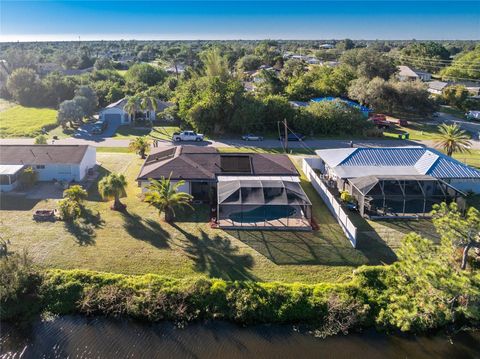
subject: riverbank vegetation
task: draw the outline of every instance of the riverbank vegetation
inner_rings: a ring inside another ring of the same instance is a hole
[[[351,281],[343,284],[323,283],[313,284],[243,281],[231,281],[211,278],[193,279],[177,279],[156,275],[130,276],[79,270],[56,270],[36,271],[26,258],[16,254],[0,261],[0,277],[2,292],[1,319],[12,319],[22,315],[40,311],[55,314],[81,313],[87,315],[127,316],[148,321],[170,320],[183,324],[194,320],[213,319],[227,320],[244,324],[263,323],[300,323],[310,325],[321,336],[331,335],[374,326],[381,330],[397,330],[419,333],[450,325],[478,325],[480,321],[480,275],[471,267],[467,270],[460,270],[455,249],[446,240],[440,246],[414,233],[406,236],[399,251],[400,261],[388,266],[361,267],[355,271]]]

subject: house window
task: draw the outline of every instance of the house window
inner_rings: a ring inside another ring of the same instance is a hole
[[[36,165],[36,169],[45,169],[45,165]]]

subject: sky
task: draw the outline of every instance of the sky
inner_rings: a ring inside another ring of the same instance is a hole
[[[28,1],[0,0],[0,41],[36,41],[69,40],[92,40],[135,39],[141,40],[256,39],[420,39],[442,40],[455,39],[480,40],[480,1],[458,1],[434,0],[402,1],[394,0],[372,1],[192,1],[52,1],[48,0]]]

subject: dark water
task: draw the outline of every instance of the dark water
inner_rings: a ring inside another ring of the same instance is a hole
[[[439,335],[428,337],[409,337],[389,336],[370,331],[364,333],[320,339],[305,332],[299,332],[290,326],[259,326],[244,328],[229,323],[219,322],[190,325],[183,329],[176,328],[170,323],[148,324],[127,320],[120,320],[101,318],[87,318],[79,316],[67,316],[48,321],[36,321],[22,328],[2,323],[0,339],[0,358],[170,358],[296,358],[300,359],[307,358],[441,358],[456,359],[480,358],[480,332],[466,332],[450,337]]]

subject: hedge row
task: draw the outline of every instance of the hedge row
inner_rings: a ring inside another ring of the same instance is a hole
[[[391,266],[364,266],[355,271],[351,282],[345,284],[331,283],[308,284],[294,283],[265,283],[249,281],[227,281],[219,279],[174,279],[152,274],[135,276],[78,270],[48,270],[42,273],[34,272],[21,274],[22,282],[16,283],[2,300],[1,319],[17,319],[19,315],[47,312],[54,314],[80,313],[90,315],[125,316],[148,321],[168,320],[181,323],[197,320],[220,319],[246,324],[263,323],[278,323],[305,324],[316,329],[318,335],[322,336],[345,333],[355,328],[376,326],[377,328],[420,332],[451,324],[454,320],[470,324],[480,319],[478,315],[465,316],[462,312],[466,307],[446,309],[441,301],[431,303],[425,308],[420,305],[410,308],[413,313],[406,312],[397,299],[398,293],[390,293],[389,281],[395,276]],[[394,316],[403,314],[408,320],[408,326]],[[414,317],[408,319],[409,313]]]

